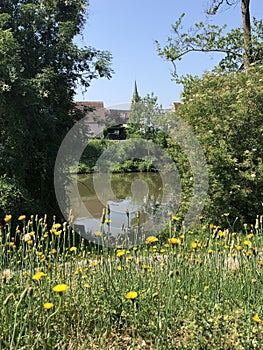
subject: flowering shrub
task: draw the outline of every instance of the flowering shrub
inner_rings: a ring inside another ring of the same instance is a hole
[[[242,72],[227,74],[204,74],[202,78],[192,77],[185,79],[183,97],[183,102],[176,113],[181,118],[189,124],[200,143],[205,155],[209,170],[209,194],[204,212],[207,217],[218,220],[218,213],[230,212],[233,218],[238,217],[245,222],[253,222],[256,214],[262,212],[263,178],[263,166],[262,162],[263,142],[263,68],[251,68],[248,75]],[[189,201],[191,194],[191,175],[189,167],[185,159],[188,155],[182,155],[174,142],[170,140],[170,150],[179,165],[179,169],[184,173],[183,184],[186,194],[185,202]],[[170,115],[171,122],[174,115]]]

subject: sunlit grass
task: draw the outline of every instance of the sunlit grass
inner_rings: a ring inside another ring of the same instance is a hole
[[[245,226],[244,232],[235,232],[229,228],[221,228],[212,224],[206,224],[203,218],[192,231],[186,231],[178,218],[172,218],[168,236],[164,239],[153,235],[148,237],[143,245],[129,248],[121,247],[114,249],[102,248],[79,239],[67,223],[55,223],[48,225],[46,219],[33,216],[28,219],[21,214],[17,228],[12,227],[14,219],[7,215],[1,233],[0,269],[2,278],[0,291],[1,313],[1,333],[0,348],[7,349],[262,349],[263,325],[263,292],[262,217],[258,217],[255,227]]]

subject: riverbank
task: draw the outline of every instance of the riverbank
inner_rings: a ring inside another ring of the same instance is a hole
[[[0,348],[63,349],[171,349],[261,349],[263,332],[262,321],[263,317],[262,276],[263,261],[261,251],[263,242],[262,223],[257,229],[249,228],[243,232],[236,232],[206,223],[202,219],[195,229],[184,232],[178,228],[179,217],[175,221],[168,237],[149,236],[142,246],[108,248],[90,244],[85,241],[77,241],[67,224],[54,223],[50,228],[43,218],[32,217],[22,220],[14,236],[9,235],[12,219],[6,223],[5,237],[0,255],[1,266],[8,266],[9,271],[23,271],[23,273],[6,275],[2,272],[2,286],[0,293],[2,308],[1,316],[2,336],[0,342]]]

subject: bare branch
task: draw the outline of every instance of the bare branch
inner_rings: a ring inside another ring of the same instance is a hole
[[[207,12],[207,14],[211,15],[215,15],[217,12],[220,6],[223,4],[224,0],[220,0],[214,7],[212,6],[209,8],[208,8],[206,12]],[[212,2],[215,3],[215,1]]]
[[[212,4],[211,5],[206,11],[206,13],[210,15],[214,15],[218,12],[219,8],[223,5],[224,1],[226,2],[226,3],[229,7],[235,5],[239,2],[239,0],[217,0],[212,0]]]

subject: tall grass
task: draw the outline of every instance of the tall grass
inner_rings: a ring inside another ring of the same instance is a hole
[[[45,218],[32,217],[28,220],[21,215],[17,228],[12,227],[14,220],[7,216],[5,225],[1,230],[0,268],[2,277],[0,293],[1,313],[1,349],[187,349],[263,349],[263,305],[263,288],[262,217],[258,218],[255,227],[246,227],[243,233],[206,224],[201,220],[194,230],[186,232],[182,229],[176,229],[178,222],[176,217],[171,221],[169,238],[161,240],[151,235],[142,246],[137,247],[113,249],[103,248],[79,239],[67,223],[61,224],[55,222],[49,227]]]

